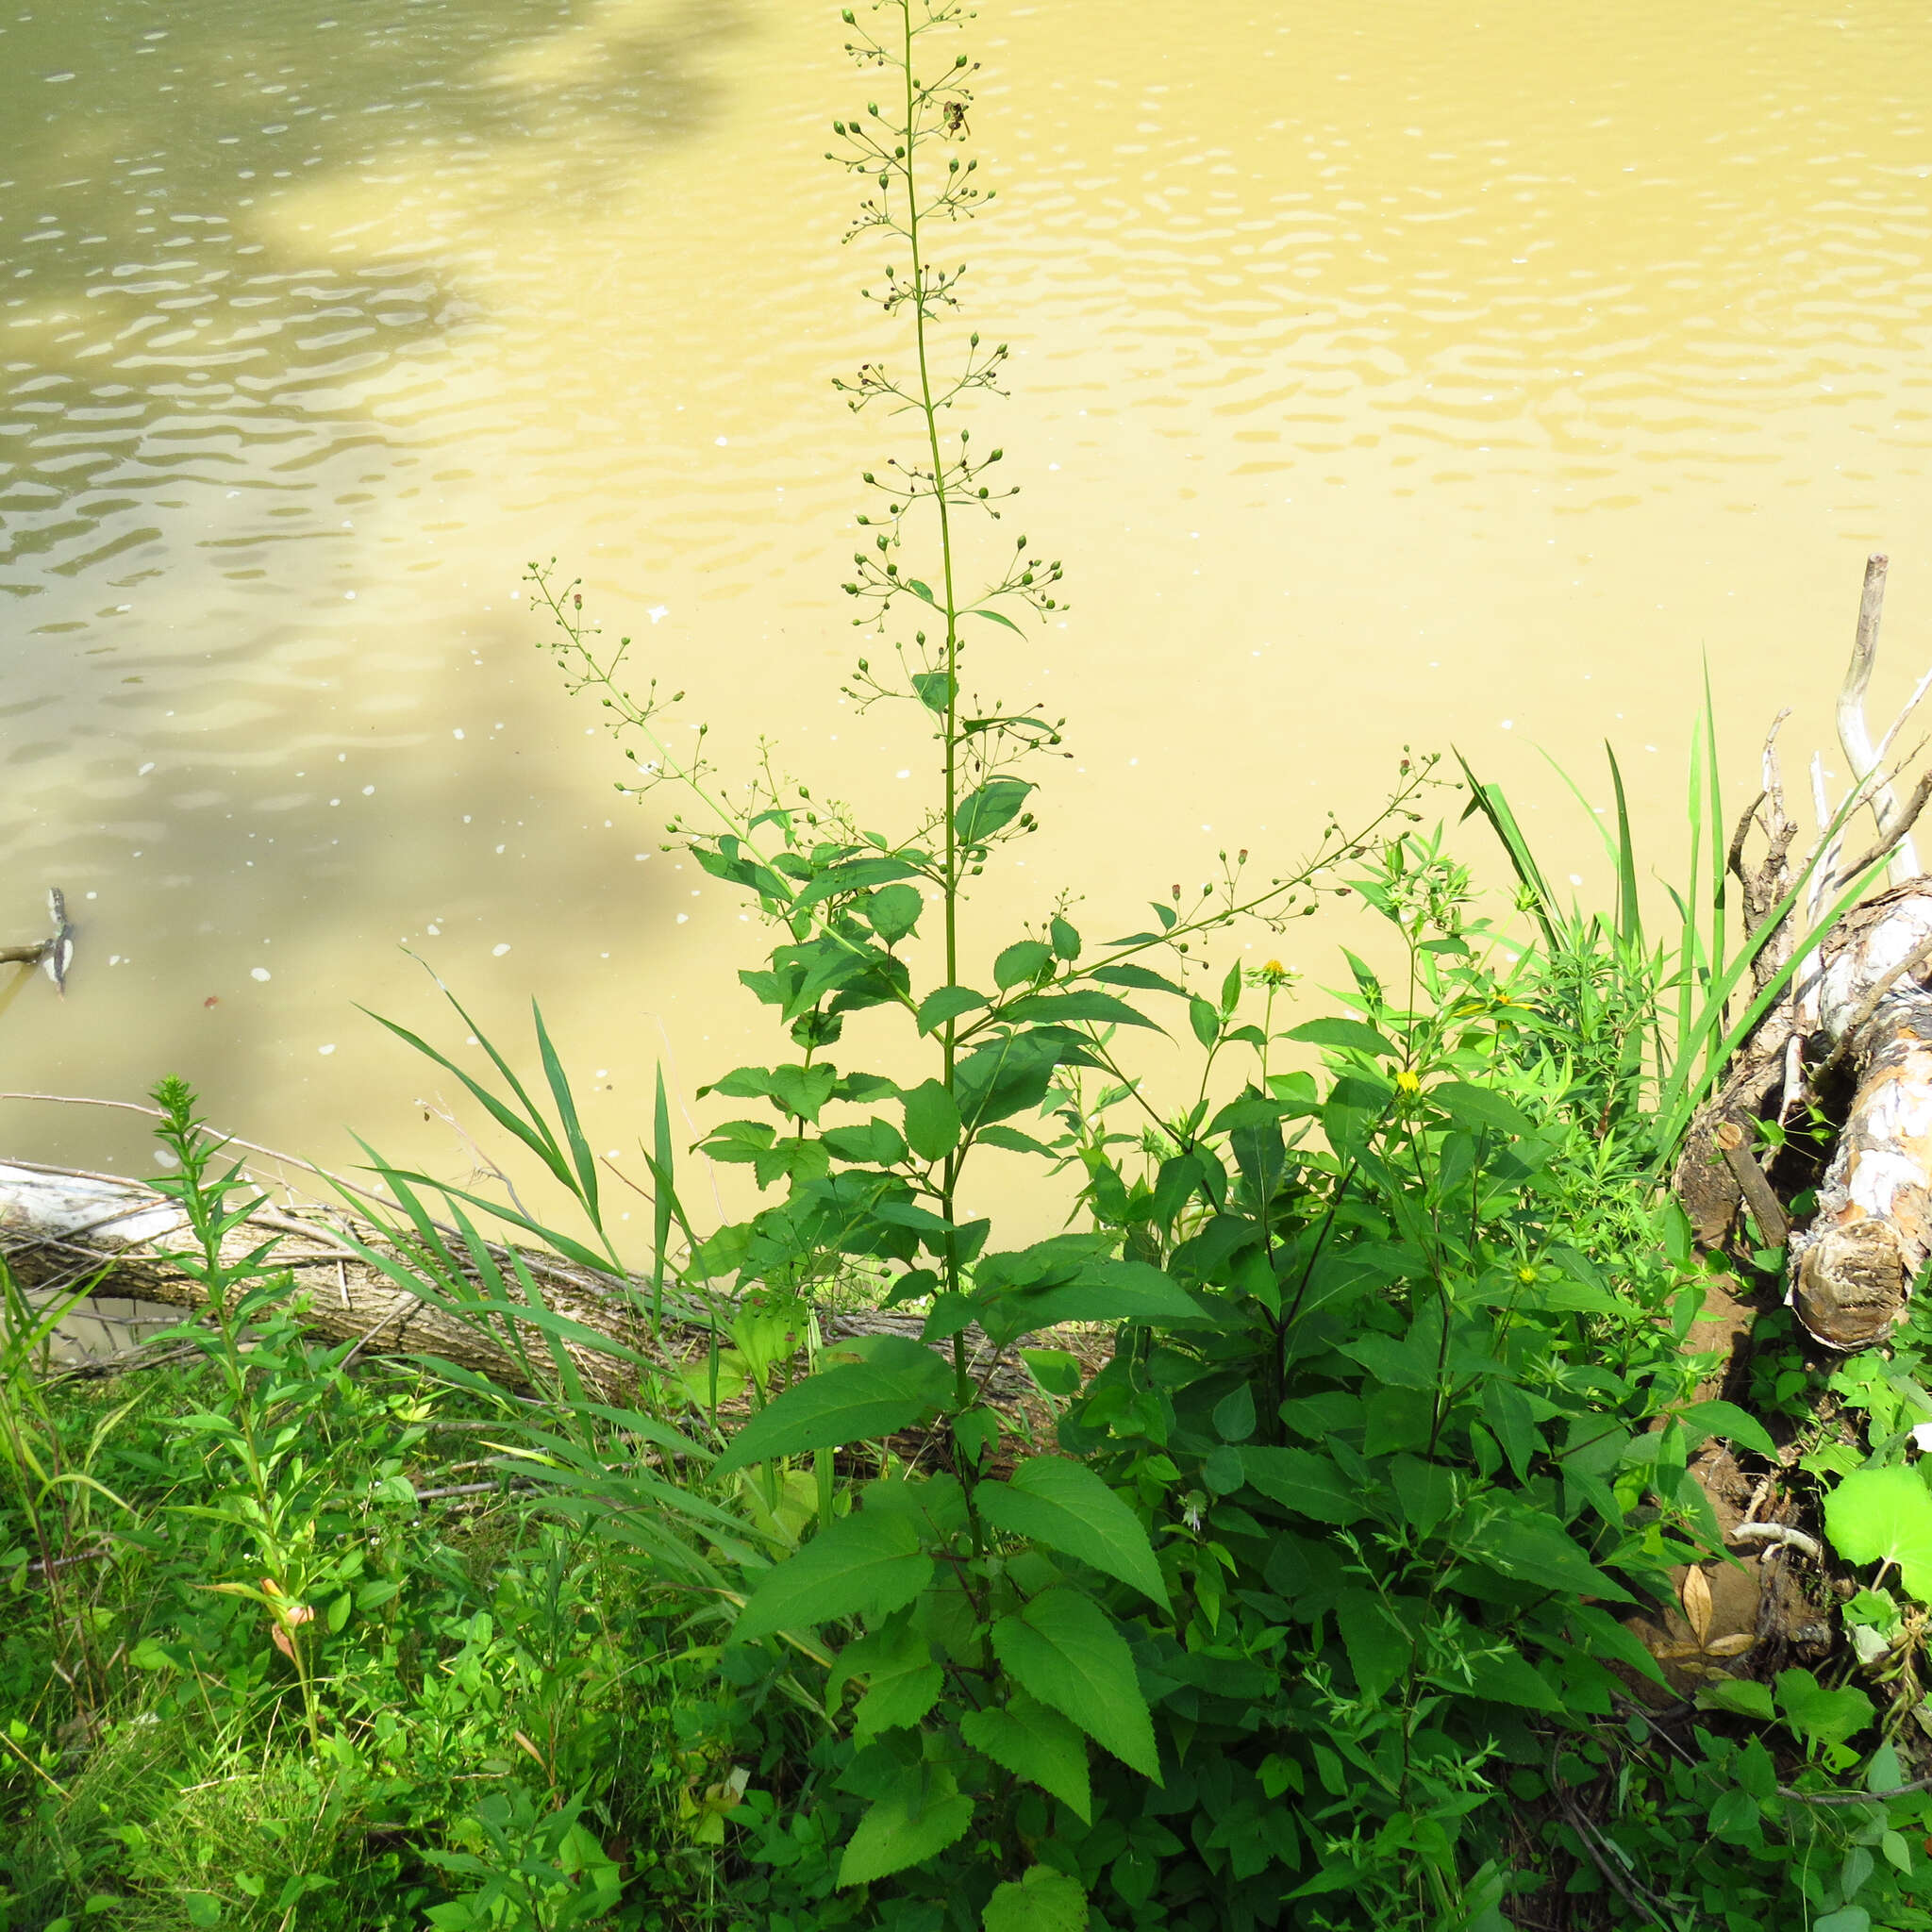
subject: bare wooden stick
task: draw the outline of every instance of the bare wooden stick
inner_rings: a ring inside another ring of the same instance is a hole
[[[1782,1206],[1758,1162],[1743,1143],[1743,1130],[1737,1122],[1727,1120],[1717,1128],[1716,1142],[1767,1241],[1781,1246],[1790,1236],[1790,1224]]]
[[[1853,653],[1837,705],[1837,721],[1840,739],[1851,766],[1855,784],[1872,779],[1878,771],[1878,755],[1873,744],[1864,713],[1864,701],[1875,662],[1889,560],[1885,555],[1874,553],[1867,560]],[[1880,779],[1873,788],[1870,800],[1882,841],[1890,823],[1896,824],[1900,816],[1900,804],[1890,783]],[[1914,844],[1907,834],[1896,840],[1897,863],[1892,872],[1893,879],[1919,875],[1920,868]]]

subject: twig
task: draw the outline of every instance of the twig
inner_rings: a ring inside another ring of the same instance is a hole
[[[1880,837],[1869,850],[1840,874],[1841,878],[1853,878],[1896,847],[1903,852],[1906,835],[1932,798],[1932,768],[1928,768],[1921,776],[1902,808],[1896,806],[1882,823]]]
[[[478,1483],[416,1491],[418,1503],[478,1494],[529,1491],[539,1486],[531,1479],[513,1479],[506,1483]]]
[[[1925,1776],[1907,1784],[1878,1791],[1856,1792],[1806,1793],[1782,1786],[1777,1787],[1779,1795],[1802,1803],[1823,1806],[1841,1806],[1857,1804],[1881,1803],[1932,1790],[1932,1776]]]
[[[1761,789],[1739,818],[1727,854],[1727,869],[1748,889],[1751,882],[1743,867],[1742,857],[1744,843],[1753,825],[1759,807],[1767,802],[1769,793]]]
[[[399,1295],[397,1303],[364,1332],[352,1347],[338,1366],[340,1370],[345,1370],[376,1335],[398,1316],[416,1306],[408,1295]]]
[[[34,1560],[25,1566],[30,1573],[48,1573],[82,1563],[98,1560],[111,1554],[114,1545],[109,1541],[104,1541],[92,1550],[62,1557]]]
[[[1818,1541],[1807,1533],[1788,1525],[1773,1523],[1741,1522],[1724,1534],[1727,1542],[1755,1541],[1795,1549],[1816,1561],[1823,1561],[1824,1552]]]
[[[1621,1870],[1605,1849],[1602,1836],[1558,1781],[1553,1764],[1550,1778],[1551,1789],[1564,1813],[1596,1867],[1627,1906],[1641,1915],[1676,1923],[1681,1930],[1681,1921],[1630,1872]]]

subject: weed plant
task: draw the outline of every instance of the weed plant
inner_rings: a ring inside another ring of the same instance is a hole
[[[108,1397],[28,1377],[46,1321],[9,1293],[0,1431],[12,1484],[0,1522],[13,1619],[0,1641],[7,1925],[863,1928],[974,1932],[1808,1925],[1815,1932],[1928,1927],[1914,1657],[1932,1576],[1932,1503],[1908,1461],[1917,1397],[1867,1365],[1840,1392],[1872,1424],[1852,1459],[1817,1463],[1848,1559],[1874,1564],[1841,1671],[1733,1651],[1680,1697],[1632,1626],[1724,1546],[1690,1458],[1719,1437],[1745,1460],[1775,1453],[1762,1418],[1699,1393],[1712,1361],[1687,1352],[1712,1271],[1660,1184],[1685,1121],[1747,1022],[1716,841],[1701,846],[1674,941],[1645,940],[1624,815],[1613,912],[1559,910],[1501,793],[1470,781],[1517,874],[1526,937],[1487,920],[1465,867],[1424,818],[1432,761],[1405,758],[1381,812],[1274,874],[1223,853],[1209,884],[1158,891],[1133,930],[1096,942],[1075,925],[1073,890],[1020,908],[1000,867],[1033,818],[1061,724],[991,696],[1026,622],[1062,608],[1061,565],[1009,526],[1016,491],[972,410],[998,391],[1007,352],[957,324],[967,272],[938,251],[989,200],[966,154],[973,69],[956,0],[882,0],[846,25],[865,99],[833,131],[862,200],[849,239],[887,244],[870,296],[906,333],[904,367],[867,363],[840,392],[909,433],[874,470],[846,593],[865,638],[847,693],[895,712],[931,750],[925,807],[888,833],[764,763],[748,787],[727,786],[555,572],[531,566],[564,676],[604,709],[643,793],[679,789],[671,839],[767,919],[775,943],[741,979],[786,1043],[707,1091],[745,1109],[708,1129],[703,1153],[749,1171],[761,1205],[741,1223],[700,1230],[686,1209],[662,1083],[644,1145],[655,1198],[648,1271],[624,1275],[568,1079],[537,1018],[538,1083],[475,1028],[490,1069],[475,1075],[411,1032],[575,1204],[571,1228],[372,1158],[396,1208],[359,1258],[510,1351],[519,1385],[304,1341],[301,1294],[269,1241],[244,1248],[253,1195],[175,1083],[158,1090],[203,1319],[178,1331],[200,1359]],[[1325,1014],[1297,1019],[1290,973],[1236,950],[1346,890],[1390,923],[1396,974],[1354,960]],[[1041,1162],[1064,1189],[1062,1231],[1014,1245],[960,1205],[996,1160]],[[826,1339],[828,1284],[872,1281],[902,1331]],[[613,1320],[595,1326],[545,1300],[558,1266],[604,1282]],[[990,1392],[992,1350],[1024,1362],[1050,1441]],[[858,1012],[899,1028],[877,1068],[854,1063]],[[1859,1659],[1891,1672],[1890,1703],[1845,1680]],[[1194,1058],[1185,1077],[1146,1073],[1171,1046]],[[1718,824],[1712,755],[1692,807]]]

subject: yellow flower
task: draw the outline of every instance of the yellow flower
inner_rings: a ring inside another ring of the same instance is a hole
[[[1523,1264],[1516,1272],[1518,1282],[1526,1286],[1534,1284],[1537,1278],[1534,1267],[1528,1264]]]
[[[1419,1093],[1421,1087],[1419,1076],[1410,1070],[1403,1070],[1397,1074],[1395,1083],[1398,1091],[1406,1096]]]

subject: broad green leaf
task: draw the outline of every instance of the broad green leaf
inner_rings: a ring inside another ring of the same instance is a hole
[[[1338,1017],[1328,1017],[1308,1022],[1288,1031],[1285,1036],[1288,1040],[1340,1050],[1358,1052],[1376,1057],[1394,1057],[1398,1051],[1394,1044],[1375,1028],[1362,1022]]]
[[[1427,1090],[1426,1098],[1449,1116],[1456,1124],[1472,1129],[1498,1133],[1510,1138],[1531,1134],[1534,1124],[1506,1098],[1491,1090],[1463,1082],[1443,1082]]]
[[[1219,1040],[1222,1022],[1218,1009],[1212,1003],[1198,995],[1191,995],[1189,1009],[1191,1026],[1201,1045],[1211,1050]]]
[[[1247,1441],[1254,1433],[1257,1424],[1257,1416],[1252,1386],[1244,1380],[1217,1403],[1212,1412],[1211,1421],[1216,1433],[1224,1442],[1236,1443]]]
[[[1376,1593],[1364,1588],[1342,1591],[1336,1603],[1336,1622],[1362,1698],[1377,1703],[1413,1665],[1415,1647],[1407,1632],[1389,1614]]]
[[[883,1669],[873,1674],[868,1690],[854,1712],[854,1737],[862,1742],[883,1731],[919,1724],[936,1704],[944,1681],[941,1664],[910,1662],[902,1667]]]
[[[1397,1455],[1390,1465],[1390,1474],[1405,1522],[1422,1538],[1427,1538],[1449,1514],[1455,1501],[1455,1482],[1450,1469],[1410,1455]]]
[[[999,1529],[1035,1541],[1124,1581],[1165,1609],[1169,1595],[1145,1528],[1119,1496],[1084,1463],[1054,1457],[1035,1457],[1022,1462],[1007,1481],[983,1481],[974,1491],[982,1516]]]
[[[1829,1690],[1807,1670],[1796,1668],[1781,1672],[1775,1680],[1775,1695],[1780,1713],[1794,1731],[1815,1744],[1840,1744],[1872,1723],[1875,1712],[1870,1696],[1852,1687]]]
[[[1775,1459],[1777,1448],[1761,1423],[1733,1404],[1715,1400],[1693,1404],[1677,1412],[1675,1419],[1688,1430],[1687,1449],[1694,1449],[1708,1436],[1720,1436],[1765,1457]]]
[[[963,987],[946,986],[933,991],[920,1005],[917,1017],[918,1031],[923,1035],[934,1033],[948,1020],[988,1005],[987,996]]]
[[[1373,1504],[1329,1457],[1308,1450],[1250,1445],[1240,1452],[1248,1483],[1262,1494],[1315,1521],[1338,1526],[1346,1526],[1373,1513]]]
[[[1012,777],[996,777],[987,780],[958,805],[954,813],[954,825],[959,841],[968,848],[982,843],[1019,816],[1034,785]]]
[[[720,1476],[763,1460],[875,1439],[922,1421],[942,1407],[951,1394],[952,1378],[944,1363],[928,1349],[901,1336],[876,1337],[864,1361],[829,1368],[792,1387],[744,1423],[714,1468]]]
[[[1932,1600],[1932,1496],[1917,1469],[1896,1466],[1856,1471],[1843,1476],[1824,1501],[1825,1532],[1840,1556],[1849,1563],[1895,1562],[1906,1591],[1922,1601]]]
[[[1071,962],[1078,958],[1082,946],[1081,935],[1064,918],[1055,915],[1049,923],[1049,936],[1056,955],[1064,961]]]
[[[1003,1008],[1001,1018],[1016,1022],[1034,1023],[1091,1022],[1130,1025],[1159,1031],[1159,1027],[1124,1000],[1097,990],[1088,989],[1060,993],[1047,992],[1024,995]]]
[[[1521,1655],[1493,1653],[1466,1658],[1467,1687],[1478,1697],[1556,1715],[1565,1708],[1563,1700],[1541,1674]]]
[[[1021,1349],[1019,1354],[1041,1390],[1051,1395],[1069,1396],[1078,1393],[1082,1381],[1081,1364],[1076,1357],[1066,1351],[1051,1349]]]
[[[1492,1516],[1465,1544],[1472,1555],[1504,1574],[1560,1593],[1629,1602],[1628,1593],[1591,1562],[1574,1541],[1554,1522],[1526,1514]]]
[[[1088,1897],[1078,1882],[1055,1868],[1035,1864],[1017,1881],[1004,1881],[993,1890],[983,1910],[984,1932],[1085,1932],[1089,1918]]]
[[[962,1837],[972,1821],[974,1800],[958,1792],[952,1774],[940,1767],[925,1766],[908,1774],[902,1785],[875,1802],[859,1822],[841,1856],[837,1883],[841,1889],[875,1880],[929,1859]]]
[[[1086,1742],[1080,1731],[1059,1712],[1018,1691],[1005,1707],[993,1706],[965,1713],[959,1724],[965,1741],[1014,1774],[1026,1779],[1066,1803],[1085,1822],[1091,1822],[1091,1787]]]
[[[1184,998],[1189,996],[1186,989],[1174,981],[1146,968],[1128,963],[1102,965],[1092,970],[1090,977],[1099,982],[1163,992]]]
[[[1713,1678],[1700,1688],[1697,1700],[1700,1706],[1724,1709],[1734,1714],[1773,1721],[1775,1715],[1772,1694],[1768,1687],[1754,1680]]]
[[[901,1515],[862,1511],[837,1521],[760,1578],[733,1628],[734,1639],[750,1640],[785,1629],[806,1628],[837,1619],[859,1616],[876,1619],[911,1602],[933,1580],[934,1561],[922,1550],[914,1524]]]
[[[1022,941],[1008,946],[999,954],[994,963],[994,979],[996,987],[1003,991],[1032,979],[1054,961],[1051,946],[1035,941]]]
[[[917,868],[904,859],[880,856],[863,858],[831,867],[816,874],[802,890],[793,903],[793,910],[803,909],[822,901],[917,875]]]
[[[981,1322],[991,1336],[998,1324],[1002,1342],[1020,1334],[1038,1331],[1067,1322],[1136,1322],[1157,1326],[1197,1324],[1208,1319],[1199,1306],[1170,1277],[1147,1263],[1124,1260],[1094,1265],[1074,1281],[1032,1291],[1016,1291],[1002,1296],[996,1308],[986,1311]]]
[[[936,715],[943,716],[957,691],[957,681],[944,671],[913,673],[910,681],[921,703]]]
[[[1022,1687],[1038,1700],[1059,1710],[1124,1763],[1158,1784],[1162,1782],[1150,1718],[1126,1642],[1093,1600],[1070,1588],[1054,1588],[1032,1600],[1019,1616],[1001,1617],[991,1633],[997,1657]]]
[[[942,1159],[958,1143],[960,1132],[959,1110],[950,1091],[938,1079],[928,1079],[905,1093],[906,1138],[913,1152],[926,1162]]]

